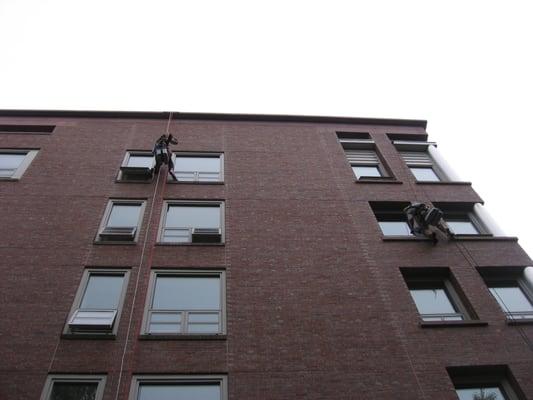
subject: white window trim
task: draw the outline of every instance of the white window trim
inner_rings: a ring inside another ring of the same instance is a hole
[[[116,336],[123,307],[128,285],[130,273],[130,269],[100,268],[91,268],[93,267],[84,269],[82,277],[71,308],[68,315],[63,331],[63,335],[74,335],[78,336],[89,335]],[[112,330],[111,332],[73,332],[69,327],[69,322],[73,315],[79,308],[86,290],[89,279],[91,274],[102,275],[106,274],[111,275],[123,274],[124,276],[122,289]]]
[[[142,326],[142,334],[153,336],[196,336],[207,336],[226,335],[226,275],[224,270],[212,270],[172,269],[155,269],[151,271],[149,283],[148,293],[146,297]],[[149,333],[149,327],[150,321],[149,316],[152,302],[155,291],[155,284],[157,276],[174,276],[178,277],[197,276],[218,276],[220,281],[220,306],[220,331],[217,333],[159,333]]]
[[[220,166],[219,179],[218,181],[178,181],[179,182],[174,181],[172,177],[168,176],[167,179],[169,183],[178,183],[199,184],[203,184],[224,183],[224,153],[218,152],[173,152],[172,157],[174,165],[176,165],[176,158],[181,156],[186,157],[196,157],[215,158],[219,158],[220,162]],[[190,172],[195,172],[194,170]]]
[[[165,200],[163,203],[163,208],[161,214],[158,232],[157,243],[165,245],[219,245],[225,243],[225,201],[217,201],[177,200]],[[221,238],[220,243],[201,243],[203,244],[188,242],[164,242],[163,240],[164,231],[166,224],[166,219],[169,206],[175,206],[173,205],[182,206],[214,206],[218,205],[220,209],[220,222]]]
[[[142,225],[143,217],[145,212],[146,204],[146,200],[142,199],[137,200],[133,199],[110,199],[108,202],[101,221],[95,240],[95,242],[100,243],[111,244],[115,244],[136,243],[138,239]],[[134,238],[132,241],[105,241],[100,238],[100,235],[107,226],[108,221],[110,216],[113,205],[122,205],[122,204],[126,205],[131,204],[140,204],[139,218]]]
[[[220,400],[228,400],[227,375],[134,375],[132,378],[132,382],[129,396],[129,400],[138,400],[139,385],[145,383],[155,384],[159,383],[164,384],[181,383],[185,384],[192,383],[202,384],[219,383],[221,395]]]
[[[79,375],[57,374],[52,374],[47,377],[40,399],[41,400],[49,400],[51,395],[52,390],[54,383],[68,382],[77,383],[98,383],[95,400],[102,400],[106,381],[106,375]]]
[[[0,153],[7,154],[24,154],[25,157],[19,166],[11,176],[7,177],[0,177],[0,180],[8,180],[15,181],[21,178],[36,156],[39,150],[37,149],[0,149]]]
[[[127,150],[120,167],[127,167],[129,160],[131,156],[153,156],[153,152],[150,150]],[[153,180],[153,176],[149,179],[144,180],[138,179],[140,180],[130,180],[124,179],[124,173],[120,168],[117,177],[117,181],[124,182],[132,182],[136,183],[141,182],[150,182]],[[153,166],[155,166],[155,156],[154,158]]]

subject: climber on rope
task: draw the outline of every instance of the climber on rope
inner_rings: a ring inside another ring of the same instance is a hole
[[[412,234],[416,237],[431,238],[435,244],[439,240],[448,240],[451,238],[452,234],[443,218],[443,213],[440,209],[421,203],[414,203],[405,208],[404,211],[407,217],[407,222]]]
[[[153,150],[153,154],[155,158],[156,165],[155,166],[155,174],[159,173],[159,170],[162,164],[168,165],[168,172],[176,182],[178,180],[174,172],[174,164],[172,158],[172,151],[169,146],[170,144],[174,144],[174,145],[178,143],[177,139],[174,138],[172,134],[163,134],[156,142]]]

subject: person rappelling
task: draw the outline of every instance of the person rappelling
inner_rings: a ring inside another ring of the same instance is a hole
[[[447,240],[452,237],[452,234],[443,218],[443,213],[440,209],[421,203],[414,203],[403,209],[407,217],[407,222],[412,234],[417,237],[431,238],[435,244],[439,240]]]
[[[168,172],[176,182],[178,180],[174,172],[174,165],[172,157],[172,151],[170,148],[170,144],[178,144],[178,140],[174,138],[172,134],[163,134],[156,142],[153,150],[153,154],[155,158],[156,165],[155,166],[155,174],[159,173],[160,167],[165,163],[168,167]]]

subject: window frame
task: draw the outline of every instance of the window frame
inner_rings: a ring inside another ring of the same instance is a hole
[[[479,388],[483,386],[491,386],[498,387],[506,400],[525,400],[516,381],[512,375],[507,365],[495,365],[493,366],[478,366],[456,367],[447,367],[447,371],[455,392],[459,389]]]
[[[223,245],[225,242],[225,201],[221,200],[164,200],[159,225],[157,240],[157,245],[166,245],[189,246],[193,245],[212,246]],[[168,208],[171,206],[214,206],[218,205],[220,212],[220,229],[221,235],[220,242],[208,243],[201,243],[189,241],[190,242],[167,242],[163,241],[164,233],[166,226],[166,220],[168,212]]]
[[[370,135],[366,134],[366,138],[358,138],[340,137],[342,136],[338,131],[337,138],[343,150],[345,159],[349,165],[356,182],[377,181],[388,181],[395,180],[395,178],[380,152],[374,140],[370,138]],[[377,162],[360,162],[350,161],[347,152],[354,150],[357,151],[365,151],[374,152]],[[376,167],[381,176],[377,177],[373,176],[364,176],[358,177],[352,167],[358,167]]]
[[[455,233],[450,227],[450,230],[456,238],[469,237],[492,237],[494,236],[479,216],[475,213],[474,209],[475,203],[457,203],[435,202],[432,204],[443,212],[443,218],[446,223],[451,220],[466,221],[470,222],[479,233],[476,234]]]
[[[152,156],[154,159],[152,168],[156,167],[155,166],[155,158],[151,150],[127,150],[119,169],[119,171],[116,179],[117,182],[140,183],[149,183],[153,181],[154,175],[147,179],[137,179],[139,180],[131,179],[125,179],[126,174],[122,171],[122,167],[127,167],[129,160],[131,156]]]
[[[221,395],[219,400],[228,400],[227,377],[226,375],[219,375],[213,374],[215,375],[133,375],[128,400],[138,400],[139,390],[140,385],[145,383],[154,384],[178,384],[203,383],[207,384],[218,383],[220,388]]]
[[[417,183],[428,183],[451,182],[451,181],[435,160],[429,151],[430,146],[436,146],[435,142],[422,141],[416,140],[398,140],[392,139],[391,141],[398,152],[402,160]],[[418,180],[414,173],[412,172],[411,168],[431,168],[434,173],[437,177],[439,181]],[[431,164],[420,162],[406,162],[402,153],[425,153]],[[388,138],[392,138],[390,134]]]
[[[224,153],[220,152],[189,152],[179,151],[172,153],[172,159],[175,166],[176,164],[176,160],[179,156],[187,158],[187,157],[210,158],[218,158],[220,163],[219,179],[216,181],[203,181],[199,180],[191,181],[175,181],[171,176],[167,177],[168,183],[189,184],[224,184]],[[197,171],[191,171],[194,172],[199,172]],[[176,173],[176,169],[174,172]]]
[[[100,337],[116,337],[121,316],[124,305],[126,295],[129,282],[130,272],[130,268],[111,268],[89,267],[84,269],[83,274],[70,310],[65,323],[62,334],[68,336],[85,337],[89,336]],[[80,306],[85,294],[89,280],[91,274],[98,275],[115,275],[124,274],[123,283],[116,314],[112,330],[99,332],[98,331],[84,332],[72,331],[69,326],[69,321]]]
[[[134,244],[138,241],[145,211],[147,201],[144,199],[109,199],[103,214],[94,242],[98,244]],[[135,233],[133,240],[102,240],[100,236],[101,234],[107,226],[112,210],[114,205],[130,205],[132,204],[136,204],[140,205],[139,217]]]
[[[64,382],[79,383],[97,383],[97,388],[96,393],[95,400],[102,400],[107,376],[100,374],[95,375],[89,374],[49,374],[47,378],[41,394],[40,400],[50,400],[50,395],[51,397],[53,387],[56,382],[60,383]]]
[[[509,282],[517,284],[516,285],[522,292],[528,301],[533,305],[533,288],[528,283],[523,275],[526,267],[521,268],[511,268],[501,269],[499,268],[493,272],[488,269],[490,268],[477,268],[488,290],[491,297],[497,304],[499,310],[503,313],[506,318],[507,322],[514,323],[533,323],[533,311],[530,316],[526,318],[516,318],[511,314],[518,313],[511,311],[505,311],[490,290],[494,284]]]
[[[222,336],[227,334],[226,327],[226,271],[215,269],[168,269],[156,268],[151,271],[143,315],[141,334],[152,337],[184,337],[197,336],[215,337]],[[151,306],[155,293],[155,284],[158,276],[182,277],[199,276],[211,277],[218,276],[220,284],[220,327],[219,332],[215,333],[204,332],[196,333],[183,332],[181,333],[149,333]]]
[[[408,229],[407,217],[403,210],[403,209],[413,203],[410,202],[394,201],[378,202],[370,201],[369,205],[376,221],[380,232],[383,238],[407,238],[415,240],[421,240],[415,237],[412,233],[405,235],[388,235],[383,232],[380,222],[401,222],[405,223]]]
[[[25,172],[31,164],[38,153],[40,149],[24,149],[12,148],[10,149],[0,148],[0,155],[5,154],[21,154],[26,155],[22,161],[11,176],[0,176],[0,180],[7,181],[17,181],[21,179]]]

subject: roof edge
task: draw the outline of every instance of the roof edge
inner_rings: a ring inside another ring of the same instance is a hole
[[[327,116],[295,115],[261,114],[207,113],[181,112],[172,112],[173,120],[205,120],[228,121],[254,121],[277,122],[316,123],[351,124],[380,125],[389,125],[419,127],[427,128],[427,120],[406,119],[370,118]],[[167,111],[162,112],[152,111],[95,111],[73,110],[40,110],[0,109],[0,117],[55,117],[78,118],[118,118],[129,119],[167,119],[171,112]]]

